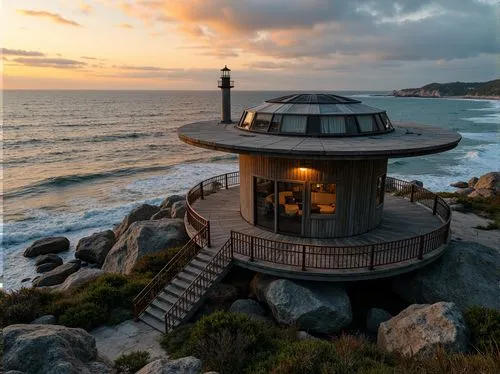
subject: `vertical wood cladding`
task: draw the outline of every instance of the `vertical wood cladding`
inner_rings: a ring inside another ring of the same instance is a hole
[[[304,210],[304,236],[321,238],[351,236],[366,232],[374,228],[379,224],[382,217],[383,206],[376,207],[376,196],[377,178],[381,175],[386,174],[387,164],[387,159],[360,160],[324,160],[299,160],[284,158],[275,158],[247,155],[240,155],[240,197],[241,213],[244,219],[253,224],[254,220],[254,211],[253,176],[279,181],[293,181],[306,182],[306,200],[310,194],[309,183],[336,183],[336,214],[328,217],[324,216],[314,219],[308,210]]]

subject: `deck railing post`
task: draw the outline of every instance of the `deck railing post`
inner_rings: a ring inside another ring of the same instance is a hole
[[[210,221],[207,221],[206,228],[207,232],[206,236],[207,240],[207,247],[210,248],[211,246],[210,228]]]
[[[419,248],[419,252],[418,259],[421,260],[423,259],[424,242],[424,235],[421,235],[420,238]]]
[[[412,183],[411,185],[411,189],[410,200],[413,204],[414,200],[415,186],[415,184]]]
[[[250,261],[253,262],[254,260],[254,237],[252,236],[250,236]]]
[[[436,215],[437,209],[438,200],[438,196],[436,193],[434,196],[433,211],[433,215]]]
[[[231,254],[231,258],[234,259],[234,238],[233,231],[231,230],[230,234],[230,238]]]
[[[225,189],[228,189],[228,175],[226,172],[225,177]]]
[[[374,252],[375,246],[373,245],[371,245],[370,252],[370,261],[369,270],[373,270],[374,268]]]
[[[203,200],[204,198],[203,183],[202,181],[200,184],[200,199]]]
[[[302,271],[306,271],[306,264],[305,266],[306,258],[305,245],[302,245]]]

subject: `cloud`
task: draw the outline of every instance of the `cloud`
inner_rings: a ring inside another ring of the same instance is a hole
[[[46,18],[56,23],[75,27],[83,27],[82,25],[74,21],[64,18],[60,15],[56,13],[46,12],[48,11],[40,11],[20,9],[16,11],[23,15],[28,16],[32,16],[37,17]]]
[[[173,68],[166,68],[154,66],[137,66],[127,65],[123,65],[121,66],[115,66],[116,68],[124,70],[143,71],[167,72],[179,71],[183,69]]]
[[[87,15],[92,14],[94,10],[92,6],[84,1],[81,1],[80,3],[79,10],[83,13]]]
[[[0,53],[4,55],[16,56],[33,57],[42,57],[46,55],[42,52],[34,51],[20,50],[16,49],[0,48]]]
[[[128,23],[123,23],[116,25],[116,27],[126,29],[133,29],[134,27],[134,26]]]
[[[89,56],[82,56],[79,58],[83,59],[90,60],[99,60],[98,58]]]
[[[12,60],[12,61],[22,65],[34,67],[47,67],[51,68],[72,69],[78,69],[83,67],[87,65],[86,63],[80,61],[62,58],[38,58],[24,57],[20,57]]]

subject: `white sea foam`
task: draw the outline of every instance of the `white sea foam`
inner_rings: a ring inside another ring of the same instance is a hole
[[[464,138],[481,141],[495,143],[500,141],[500,131],[498,132],[486,132],[478,133],[460,132],[460,135]]]
[[[489,123],[500,124],[500,101],[496,100],[487,100],[488,106],[484,108],[472,108],[467,110],[485,112],[489,113],[480,116],[461,118],[461,119],[479,124],[484,124]]]

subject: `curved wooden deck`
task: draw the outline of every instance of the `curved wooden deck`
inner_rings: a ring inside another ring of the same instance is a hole
[[[429,263],[441,255],[446,246],[449,224],[449,219],[445,222],[428,208],[418,203],[387,193],[385,199],[383,220],[376,229],[364,234],[345,238],[325,239],[303,238],[274,233],[249,224],[241,217],[239,209],[239,185],[227,189],[219,188],[212,189],[204,194],[204,199],[192,199],[191,206],[197,215],[209,221],[211,246],[209,250],[215,253],[232,237],[233,243],[233,258],[237,265],[268,274],[300,279],[340,281],[371,279],[390,276],[410,271]],[[194,236],[199,231],[186,220],[186,227],[190,236]],[[431,205],[427,197],[427,206]],[[375,266],[366,266],[367,262]]]

